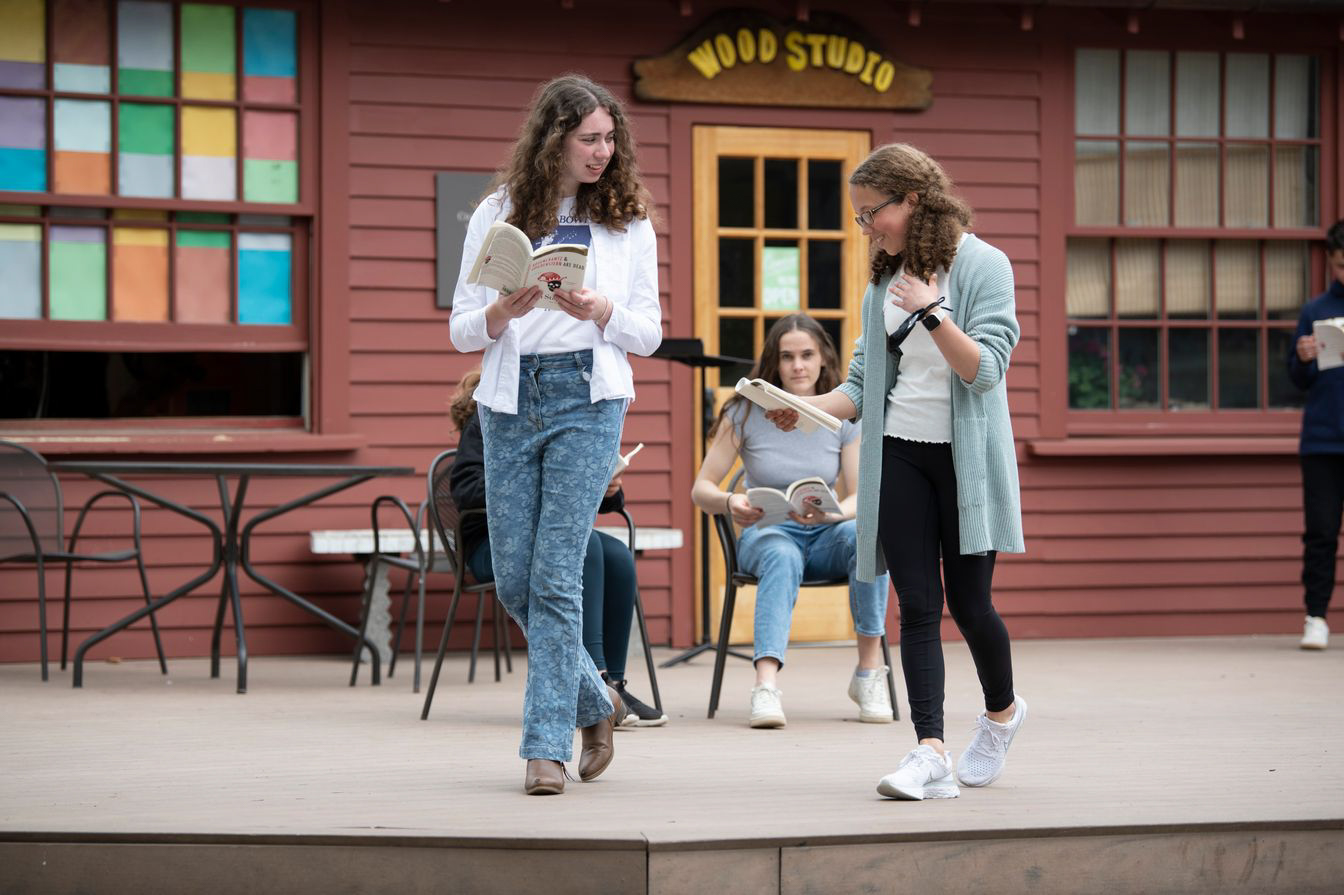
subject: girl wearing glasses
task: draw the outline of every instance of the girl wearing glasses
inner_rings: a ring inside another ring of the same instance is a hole
[[[450,322],[452,344],[461,352],[484,351],[480,383],[474,391],[482,434],[487,518],[493,570],[499,599],[526,634],[529,657],[520,756],[526,760],[525,791],[533,795],[562,793],[576,726],[582,730],[579,779],[592,781],[613,759],[613,726],[626,716],[617,692],[605,685],[582,643],[581,585],[585,547],[616,459],[626,409],[635,392],[627,352],[648,356],[662,341],[652,199],[640,180],[625,110],[607,90],[583,77],[567,74],[540,87],[512,153],[496,180],[501,187],[482,201],[469,222]],[[537,309],[541,291],[535,284],[506,295],[466,281],[493,221],[505,220],[524,231],[536,246],[551,240],[588,245],[590,260],[582,289],[552,291],[560,310]]]
[[[897,592],[900,610],[901,658],[918,744],[878,786],[879,793],[897,799],[951,798],[959,795],[958,785],[984,786],[999,778],[1009,746],[1027,715],[1027,704],[1014,693],[1009,636],[990,599],[996,553],[1024,551],[1016,460],[1005,383],[1009,357],[1019,337],[1011,265],[1005,254],[969,233],[971,209],[952,193],[952,183],[934,159],[908,144],[891,144],[876,149],[848,178],[857,222],[872,241],[872,277],[862,305],[863,328],[845,383],[808,401],[844,420],[870,414],[861,436],[857,520],[860,579],[871,580],[887,567]],[[943,718],[944,672],[940,625],[944,601],[971,651],[986,703],[958,762],[945,746]],[[774,411],[767,415],[783,430],[794,428],[796,412]]]

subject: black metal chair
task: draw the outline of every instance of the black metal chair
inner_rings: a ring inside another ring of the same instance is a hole
[[[72,575],[75,562],[117,563],[135,560],[146,604],[152,603],[142,552],[140,504],[134,496],[115,489],[97,492],[81,508],[67,546],[62,543],[64,535],[64,501],[59,481],[40,454],[23,445],[0,439],[0,563],[10,562],[36,565],[37,572],[41,674],[42,681],[48,680],[47,621],[45,575],[47,561],[64,562],[66,567],[61,648],[61,668],[65,669],[67,660]],[[132,514],[133,549],[95,553],[80,553],[76,550],[81,529],[89,511],[96,503],[108,498],[126,499]],[[152,613],[149,617],[162,674],[167,672],[165,656],[156,619]]]
[[[712,516],[723,554],[725,573],[725,590],[708,712],[708,718],[712,719],[718,707],[726,658],[729,648],[729,638],[737,590],[741,586],[758,584],[757,577],[741,570],[738,561],[738,535],[730,515],[725,513],[717,513]],[[881,641],[884,664],[887,668],[887,683],[894,721],[899,720],[900,716],[894,677],[887,638],[884,632]],[[847,586],[849,580],[845,577],[830,579],[803,580],[802,588]],[[736,491],[745,473],[740,468],[730,481],[728,492]]]
[[[364,596],[360,630],[362,635],[367,627],[372,589],[380,564],[408,570],[408,575],[393,641],[387,678],[393,676],[407,615],[413,582],[419,585],[416,621],[414,691],[419,693],[425,601],[425,575],[439,570],[453,574],[455,581],[453,598],[445,625],[445,632],[449,631],[462,592],[485,594],[494,590],[493,582],[462,584],[458,569],[466,569],[465,560],[454,545],[461,543],[459,519],[474,514],[484,514],[484,510],[467,510],[459,513],[449,487],[449,476],[457,451],[449,448],[434,458],[427,475],[427,498],[421,503],[413,517],[406,503],[396,496],[385,495],[376,499],[372,506],[374,544]],[[383,505],[397,506],[413,532],[420,532],[427,518],[432,525],[427,544],[421,544],[417,536],[412,557],[382,551],[378,512]],[[497,604],[491,612],[494,634],[495,680],[501,680],[500,661],[502,648],[508,671],[512,672],[511,651],[509,647],[506,615]],[[468,681],[474,681],[486,601],[483,597],[478,601]],[[351,675],[352,686],[356,679],[361,651],[357,645]],[[444,549],[444,565],[436,565],[436,544]],[[454,521],[442,524],[446,518]]]
[[[660,714],[664,714],[659,690],[656,678],[655,663],[648,635],[645,613],[638,587],[638,581],[636,576],[636,593],[635,608],[646,665],[655,708]],[[611,514],[621,516],[626,524],[627,532],[627,545],[633,555],[637,556],[636,535],[636,526],[630,514],[624,507]]]

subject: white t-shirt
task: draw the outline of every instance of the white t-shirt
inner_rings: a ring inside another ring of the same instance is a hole
[[[579,321],[560,310],[534,309],[519,320],[519,354],[553,354],[584,350],[592,347],[592,329],[596,324],[590,321]],[[554,243],[582,244],[591,247],[592,243],[591,225],[586,221],[579,221],[574,214],[575,197],[561,199],[556,230],[533,242],[534,249]],[[596,265],[600,261],[591,252],[585,273],[584,288],[596,289]]]
[[[909,333],[901,345],[902,354],[896,383],[888,394],[884,426],[884,435],[926,443],[950,443],[952,439],[951,406],[952,369],[933,340],[933,334],[918,323]],[[888,334],[893,332],[911,315],[892,303],[889,291],[884,297],[884,323]],[[948,270],[940,269],[936,272],[940,297],[947,297]],[[904,271],[903,265],[891,281],[896,282]],[[967,238],[964,232],[958,245]]]

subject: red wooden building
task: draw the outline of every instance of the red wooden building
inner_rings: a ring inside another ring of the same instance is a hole
[[[488,175],[501,161],[538,81],[581,70],[628,101],[643,171],[656,199],[665,334],[700,337],[709,351],[750,357],[772,316],[807,308],[848,347],[855,336],[867,249],[848,212],[844,176],[873,145],[910,141],[940,159],[976,211],[975,231],[1013,259],[1022,336],[1007,379],[1019,451],[1028,552],[1001,562],[996,601],[1017,637],[1289,632],[1300,624],[1300,479],[1295,455],[1300,403],[1283,363],[1301,303],[1326,285],[1320,236],[1344,211],[1340,74],[1344,4],[1327,2],[1051,2],[718,3],[705,0],[468,2],[0,0],[0,433],[57,458],[102,455],[320,459],[424,467],[455,438],[445,410],[456,379],[477,361],[450,348],[447,310],[436,305],[436,265],[451,231],[436,215],[436,174]],[[697,518],[688,497],[697,459],[699,388],[689,368],[657,359],[635,359],[637,391],[624,442],[647,445],[626,479],[633,513],[642,525],[681,528],[687,547],[643,557],[638,572],[654,642],[687,646],[697,637]],[[341,616],[353,618],[363,575],[349,559],[310,554],[309,530],[367,527],[368,500],[386,490],[417,500],[422,481],[386,479],[288,516],[256,538],[253,558],[266,572]],[[347,643],[284,602],[244,590],[253,653],[335,652]],[[151,586],[163,593],[209,561],[209,541],[177,516],[145,511]],[[33,661],[39,649],[32,569],[0,570],[0,660]],[[133,569],[79,571],[73,623],[79,637],[132,610],[140,597]],[[172,654],[203,655],[218,594],[211,588],[173,604],[160,618]],[[147,629],[116,636],[93,655],[150,656]],[[191,505],[214,505],[211,487],[154,482]],[[254,502],[275,505],[297,492],[291,482],[255,483]],[[93,521],[109,548],[118,526],[111,508]],[[429,612],[433,638],[445,605],[441,579]],[[91,493],[89,482],[65,480],[70,504]]]

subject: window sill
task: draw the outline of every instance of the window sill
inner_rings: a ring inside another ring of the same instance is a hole
[[[184,429],[164,429],[136,431],[73,432],[0,430],[0,438],[23,444],[45,455],[102,454],[251,454],[341,452],[353,451],[368,444],[366,436],[357,433],[341,434],[315,434],[302,431],[272,429],[211,431]]]
[[[1026,442],[1031,455],[1042,457],[1107,457],[1222,456],[1248,455],[1261,456],[1286,456],[1298,454],[1298,436],[1289,436],[1236,437],[1206,436],[1139,437],[1075,437],[1060,439],[1036,439]]]

